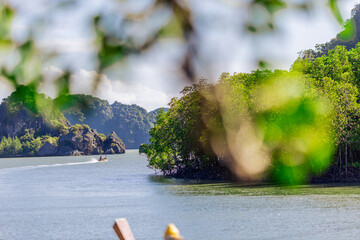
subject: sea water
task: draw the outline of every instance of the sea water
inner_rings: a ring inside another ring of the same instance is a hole
[[[161,239],[167,224],[171,222],[177,226],[184,238],[190,240],[213,239],[357,239],[360,235],[360,221],[358,217],[360,212],[360,189],[358,185],[322,185],[302,186],[291,188],[267,185],[259,186],[245,186],[228,183],[176,180],[154,175],[154,171],[146,167],[146,156],[138,154],[137,150],[128,150],[124,155],[108,155],[108,162],[98,162],[96,156],[27,158],[0,159],[0,239],[9,240],[36,239],[117,239],[112,227],[115,219],[126,217],[137,239]]]

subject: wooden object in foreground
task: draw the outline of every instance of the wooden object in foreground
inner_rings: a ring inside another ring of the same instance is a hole
[[[115,223],[113,227],[116,233],[120,240],[135,240],[135,238],[133,234],[129,225],[129,224],[125,218],[115,219]]]

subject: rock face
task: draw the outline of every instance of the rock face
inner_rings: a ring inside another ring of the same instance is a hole
[[[103,153],[110,154],[118,154],[125,153],[125,145],[121,140],[114,132],[105,138],[92,129],[91,129],[86,125],[76,125],[71,127],[68,134],[60,136],[59,141],[59,146],[55,155],[95,155]],[[49,146],[44,146],[44,152]]]
[[[57,153],[53,155],[66,156],[72,155],[73,151],[74,151],[73,148],[72,148],[68,146],[62,146],[58,147]]]
[[[59,137],[59,147],[47,142],[39,149],[39,156],[68,156],[95,155],[103,153],[108,154],[120,154],[125,153],[125,146],[121,139],[113,132],[106,138],[102,135],[90,128],[86,125],[76,125],[71,127],[68,133]]]
[[[56,155],[58,151],[58,147],[48,142],[46,142],[39,150],[39,156],[52,156]]]
[[[59,139],[59,146],[65,146],[78,151],[77,154],[82,154],[86,155],[97,154],[101,152],[102,148],[101,140],[98,134],[93,130],[85,126],[81,125],[76,125],[71,128],[68,134],[62,135]],[[69,150],[62,150],[59,154],[65,154]]]
[[[117,136],[117,134],[113,131],[108,137],[105,142],[104,145],[104,152],[107,154],[116,154],[125,153],[125,146],[121,139]]]

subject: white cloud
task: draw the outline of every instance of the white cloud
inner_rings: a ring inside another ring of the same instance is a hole
[[[39,47],[46,50],[51,51],[55,51],[60,54],[65,53],[77,53],[79,54],[92,52],[96,51],[92,43],[94,41],[90,38],[75,38],[71,39],[51,38],[45,38],[47,39],[42,39],[37,42]]]
[[[103,74],[99,76],[101,80],[97,88],[96,92],[92,92],[94,80],[97,75],[96,71],[89,71],[82,69],[78,73],[73,75],[71,79],[71,92],[74,93],[90,94],[109,101],[111,103],[116,101],[120,102],[124,104],[136,104],[150,111],[156,108],[161,107],[166,107],[172,96],[168,96],[164,91],[157,90],[138,82],[126,82],[118,80],[110,80],[107,75]]]
[[[11,84],[7,80],[2,78],[1,76],[0,79],[0,103],[2,100],[3,99],[7,97],[15,90]]]
[[[82,69],[71,76],[70,87],[71,94],[87,94],[95,96],[108,101],[111,103],[117,101],[124,104],[136,104],[144,108],[148,111],[150,111],[160,107],[167,107],[168,103],[173,96],[168,94],[163,91],[144,84],[144,82],[128,81],[124,81],[109,79],[107,75],[103,74],[99,75],[94,71],[89,71]],[[47,66],[43,71],[44,80],[39,89],[39,91],[53,98],[57,96],[56,82],[57,78],[63,74],[63,70],[55,66]],[[0,78],[0,99],[6,98],[15,90],[9,82]],[[96,76],[99,76],[101,80],[95,92],[93,92],[93,84]],[[151,85],[151,81],[147,83]]]

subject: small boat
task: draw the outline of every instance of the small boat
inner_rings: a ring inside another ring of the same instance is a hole
[[[107,159],[106,154],[104,157],[101,155],[98,160],[99,162],[103,162],[107,161]]]

